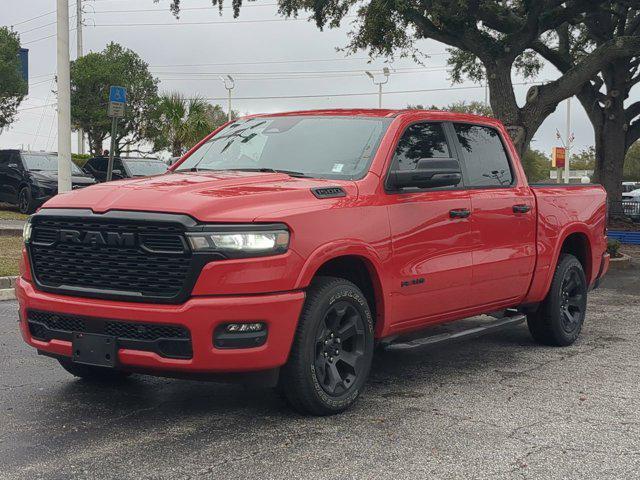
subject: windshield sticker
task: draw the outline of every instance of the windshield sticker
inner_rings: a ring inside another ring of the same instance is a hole
[[[332,172],[335,173],[341,173],[343,169],[344,165],[345,164],[337,163],[333,165]]]

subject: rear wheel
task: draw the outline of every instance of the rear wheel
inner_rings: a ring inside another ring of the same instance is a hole
[[[372,315],[365,297],[355,284],[343,279],[330,277],[320,277],[313,282],[309,289],[288,362],[282,370],[279,389],[294,408],[304,414],[327,415],[338,413],[350,407],[357,399],[369,374],[374,348]]]
[[[89,381],[102,382],[109,382],[121,380],[131,375],[129,372],[118,370],[75,363],[67,359],[58,359],[60,365],[69,373],[75,376]]]
[[[583,268],[577,258],[569,254],[561,254],[550,288],[546,298],[537,311],[528,315],[528,325],[533,338],[538,342],[545,345],[560,346],[568,346],[575,342],[581,331],[586,314],[587,296],[587,283]]]

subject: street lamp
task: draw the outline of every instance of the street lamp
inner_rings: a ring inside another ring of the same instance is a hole
[[[224,77],[219,75],[219,78],[223,81],[225,88],[228,92],[228,121],[230,122],[232,119],[232,106],[231,108],[232,91],[235,86],[235,81],[231,75],[227,75]]]
[[[385,67],[383,69],[384,78],[385,77],[383,81],[376,81],[375,76],[369,71],[365,71],[365,74],[373,81],[374,85],[378,85],[378,108],[382,108],[382,86],[388,82],[390,74],[389,68]]]

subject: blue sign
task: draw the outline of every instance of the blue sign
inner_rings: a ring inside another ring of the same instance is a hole
[[[127,92],[126,88],[118,86],[110,86],[110,94],[109,101],[116,103],[126,103]]]
[[[27,49],[21,48],[19,54],[19,60],[20,58],[22,76],[24,81],[27,82],[28,87],[29,76],[29,72],[28,57],[29,50]]]

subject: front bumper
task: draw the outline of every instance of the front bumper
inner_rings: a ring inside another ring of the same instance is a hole
[[[172,359],[163,357],[153,352],[124,349],[118,350],[118,364],[120,368],[159,374],[190,374],[255,372],[277,368],[286,363],[304,300],[304,291],[244,296],[193,297],[181,305],[167,305],[119,302],[58,295],[38,291],[29,281],[19,278],[16,285],[16,293],[20,306],[20,329],[25,342],[48,355],[72,357],[72,342],[61,340],[42,341],[31,337],[26,319],[28,310],[34,310],[120,321],[177,325],[186,327],[191,333],[193,356],[189,359]],[[232,322],[266,322],[269,334],[266,343],[258,347],[241,349],[218,349],[213,346],[213,333],[219,324]]]

